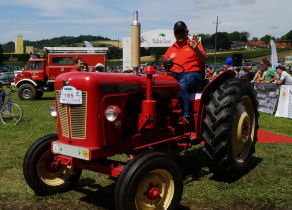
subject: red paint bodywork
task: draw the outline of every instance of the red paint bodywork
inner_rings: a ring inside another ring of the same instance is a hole
[[[201,137],[202,131],[202,121],[204,114],[204,104],[211,90],[229,78],[234,77],[236,73],[229,71],[225,72],[216,77],[213,82],[208,84],[203,90],[201,100],[194,100],[193,105],[194,126],[192,135],[197,141],[185,143],[180,141],[188,139],[190,134],[185,132],[185,125],[180,121],[181,111],[177,105],[179,89],[179,83],[172,77],[166,74],[153,74],[152,68],[147,70],[148,75],[141,75],[125,74],[76,72],[62,74],[57,77],[55,83],[55,91],[61,90],[66,81],[72,86],[79,90],[87,92],[86,113],[86,130],[85,139],[74,139],[63,136],[60,121],[60,117],[58,113],[58,130],[59,139],[57,142],[74,146],[79,146],[90,150],[89,161],[70,159],[70,163],[77,167],[81,167],[81,162],[84,164],[82,167],[111,175],[120,173],[121,167],[117,168],[110,164],[105,166],[106,170],[98,167],[95,162],[90,161],[106,158],[121,153],[131,154],[135,151],[168,143],[170,143],[187,148],[193,144],[202,141]],[[121,111],[119,121],[113,122],[109,122],[105,117],[105,109],[110,106],[117,106]],[[62,160],[62,156],[56,154],[57,161],[64,164],[66,160]]]

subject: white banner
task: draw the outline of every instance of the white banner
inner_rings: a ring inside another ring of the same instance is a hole
[[[154,30],[141,33],[141,47],[168,47],[170,46],[176,41],[174,35],[173,30],[165,29],[156,29],[158,30]],[[123,70],[132,69],[131,64],[131,37],[124,37],[123,40]]]
[[[280,95],[277,110],[275,116],[288,118],[292,119],[292,85],[282,85],[280,91]]]
[[[275,69],[276,69],[276,68],[278,65],[278,59],[276,47],[274,41],[275,40],[270,40],[271,50],[271,60],[272,68]]]

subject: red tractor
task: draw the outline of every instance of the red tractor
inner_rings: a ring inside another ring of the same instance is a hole
[[[135,75],[128,74],[90,73],[86,72],[61,74],[55,80],[55,93],[58,128],[58,134],[47,135],[34,142],[25,155],[23,169],[26,182],[38,195],[48,195],[68,191],[73,185],[77,183],[83,169],[87,169],[117,178],[114,195],[114,201],[116,209],[128,210],[135,209],[176,209],[180,202],[183,189],[183,176],[179,165],[172,155],[187,149],[196,144],[204,143],[203,150],[210,169],[215,175],[230,176],[241,174],[249,168],[257,139],[258,119],[257,104],[254,91],[248,80],[244,79],[236,79],[234,71],[226,71],[218,76],[211,82],[206,84],[196,98],[190,102],[193,104],[191,127],[182,120],[178,97],[179,89],[179,83],[166,72],[157,72],[153,66],[147,66],[142,74]],[[123,153],[128,155],[129,161],[125,162],[114,160],[108,157]],[[168,69],[172,64],[169,60],[164,66]]]

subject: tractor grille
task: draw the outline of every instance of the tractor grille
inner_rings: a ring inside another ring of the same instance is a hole
[[[59,103],[60,95],[60,91],[56,91],[56,97],[59,115],[60,123],[62,134],[63,136],[68,138],[70,137],[73,139],[85,139],[86,135],[86,121],[87,99],[87,92],[83,91],[82,92],[82,105],[68,105]]]

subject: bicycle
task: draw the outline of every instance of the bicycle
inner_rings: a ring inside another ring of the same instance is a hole
[[[9,91],[7,95],[5,93],[4,89],[3,89],[0,84],[0,92],[2,92],[2,96],[0,94],[0,119],[3,124],[8,125],[16,125],[21,121],[23,114],[23,112],[20,106],[12,101],[11,94],[12,96],[12,92],[16,92],[17,91],[13,90],[11,86],[9,87]],[[7,103],[5,103],[5,96],[7,96]],[[3,96],[4,94],[4,98]]]

